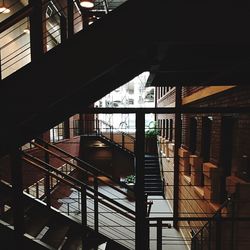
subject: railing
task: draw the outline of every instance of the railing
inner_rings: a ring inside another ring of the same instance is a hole
[[[201,250],[199,249],[205,250],[209,250],[214,249],[218,250],[221,249],[221,238],[222,240],[221,233],[221,225],[222,227],[221,219],[224,215],[225,218],[225,214],[223,214],[223,208],[224,210],[227,206],[232,207],[233,207],[233,203],[231,198],[228,198],[221,206],[207,223],[201,228],[196,232],[193,234],[191,242],[191,246],[192,250]],[[234,212],[233,210],[232,208],[232,212]]]
[[[92,135],[95,134],[105,138],[107,140],[113,143],[114,143],[124,150],[125,150],[131,153],[134,153],[135,147],[135,139],[134,134],[129,134],[122,131],[105,121],[104,121],[97,118],[94,120],[86,120],[82,122],[83,124],[79,120],[79,126],[82,125],[83,128],[82,134],[88,135]],[[79,134],[77,135],[81,134],[81,132],[78,128]]]
[[[130,249],[134,249],[135,233],[135,216],[134,205],[126,201],[126,196],[118,192],[112,191],[106,186],[101,185],[100,179],[96,176],[92,184],[88,185],[72,176],[68,175],[46,163],[24,152],[23,157],[23,161],[30,167],[34,167],[45,174],[45,199],[48,206],[56,208],[67,214],[72,215],[77,219],[81,221],[83,225],[89,226],[97,232],[99,232],[125,246]],[[57,188],[51,193],[50,186],[49,184],[52,177],[58,180]],[[40,195],[34,194],[35,199]],[[37,191],[40,192],[44,190],[42,189]]]
[[[119,180],[115,179],[104,172],[96,168],[90,164],[78,158],[71,155],[65,151],[58,147],[52,144],[46,142],[41,139],[37,138],[36,140],[41,143],[40,144],[33,142],[30,143],[37,147],[46,152],[50,155],[59,159],[63,162],[72,166],[79,170],[77,171],[83,172],[89,176],[90,177],[94,178],[97,176],[98,180],[105,185],[109,186],[109,187],[114,189],[122,194],[128,196],[128,194],[121,189],[122,188],[124,188],[132,192],[133,194],[134,190],[124,183]],[[72,159],[77,163],[75,164],[74,164],[67,159]],[[101,178],[105,176],[106,180]],[[53,150],[49,150],[50,147]],[[121,187],[121,188],[117,188],[118,187],[116,186]],[[43,144],[44,146],[41,145]]]
[[[1,61],[0,65],[1,79],[5,78],[32,61],[37,59],[42,55],[63,42],[94,22],[117,7],[125,1],[121,1],[107,4],[106,0],[95,2],[95,6],[90,10],[83,10],[80,6],[78,1],[72,0],[69,5],[62,6],[60,1],[55,0],[47,1],[33,0],[25,6],[18,1],[14,2],[10,7],[11,12],[7,15],[3,13],[0,13],[0,19],[2,22],[0,26],[0,33],[1,49],[0,57]]]

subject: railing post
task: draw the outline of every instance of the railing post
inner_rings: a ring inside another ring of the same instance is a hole
[[[221,248],[221,216],[219,213],[216,217],[216,233],[215,244],[215,248],[216,250],[220,250]]]
[[[94,228],[97,233],[99,230],[98,226],[99,220],[99,215],[98,200],[98,180],[95,176],[94,181]]]
[[[21,152],[18,148],[14,148],[11,152],[10,154],[11,160],[11,171],[12,193],[12,201],[13,217],[15,234],[17,238],[17,243],[16,241],[17,246],[20,246],[16,249],[22,249],[24,228],[24,213],[23,192],[22,171],[22,167]]]
[[[66,41],[67,37],[67,28],[66,19],[64,15],[61,15],[60,18],[60,27],[61,39],[61,43],[64,43]]]
[[[29,0],[29,3],[32,5],[33,9],[32,13],[30,17],[30,33],[31,53],[31,60],[33,61],[38,59],[42,56],[44,52],[43,25],[43,7],[42,0]]]
[[[230,200],[229,202],[231,203],[232,213],[231,217],[232,221],[231,226],[231,250],[235,249],[234,248],[234,241],[235,243],[234,238],[234,233],[235,221],[235,217],[234,219],[235,215],[235,207],[234,200],[231,199],[233,198],[229,198]]]
[[[161,219],[158,219],[157,222],[157,250],[162,250],[162,223]]]
[[[211,250],[211,242],[212,238],[211,231],[212,227],[211,226],[211,222],[209,222],[208,229],[208,249]]]
[[[143,111],[138,110],[136,114],[136,141],[135,156],[136,178],[135,191],[136,199],[135,203],[136,207],[136,225],[135,236],[136,242],[135,248],[136,250],[147,249],[147,243],[145,242],[146,226],[146,219],[147,211],[145,198],[144,191],[144,159],[145,155],[144,151],[145,133],[145,115]]]
[[[84,230],[87,225],[87,202],[86,189],[83,185],[81,188],[81,209],[82,223],[83,229],[84,227]]]
[[[48,167],[47,166],[47,171],[45,175],[45,189],[46,203],[48,208],[50,208],[51,204],[50,189],[50,173],[49,173],[50,171]],[[44,159],[45,163],[49,164],[50,163],[49,154],[46,150],[44,154]],[[45,148],[48,149],[48,145],[46,143]]]
[[[124,133],[122,131],[122,148],[124,149],[125,148],[124,141]]]

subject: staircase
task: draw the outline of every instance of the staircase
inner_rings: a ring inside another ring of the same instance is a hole
[[[104,249],[108,250],[121,249],[126,249],[126,248],[102,235],[87,227],[83,227],[80,223],[73,219],[58,212],[58,210],[48,208],[44,202],[35,200],[30,196],[24,193],[24,207],[25,215],[24,220],[25,234],[29,236],[29,238],[36,242],[41,249],[58,249],[67,250],[84,249],[88,250],[95,249]],[[4,205],[8,205],[9,209],[0,215],[0,222],[6,223],[9,227],[13,227],[13,217],[11,203],[5,204]],[[5,183],[1,182],[0,185],[1,191],[5,190],[4,194],[5,200],[9,200],[6,196],[11,194],[11,187]],[[7,188],[9,191],[5,192]]]
[[[145,192],[149,195],[163,195],[163,185],[161,176],[160,171],[159,160],[157,155],[145,155],[145,159],[144,163],[145,169]]]

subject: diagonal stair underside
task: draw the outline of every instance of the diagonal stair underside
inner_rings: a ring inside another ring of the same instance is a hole
[[[133,3],[129,2],[111,13],[98,22],[78,33],[72,38],[49,52],[39,60],[31,63],[5,79],[1,83],[0,97],[1,112],[7,122],[1,125],[1,150],[7,147],[9,138],[11,144],[12,138],[20,144],[37,134],[42,132],[73,114],[77,113],[81,108],[89,105],[114,89],[127,82],[147,68],[147,62],[142,45],[148,43],[146,18],[141,13],[140,20],[138,17],[139,4]],[[7,127],[10,132],[6,134]]]
[[[199,57],[195,57],[192,52],[187,58],[181,51],[189,51],[192,45],[196,51],[197,44],[201,52],[207,51],[207,44],[216,57],[211,58],[211,64],[218,59],[216,55],[225,44],[229,47],[227,51],[234,51],[237,56],[243,55],[242,50],[238,49],[250,42],[247,31],[249,20],[249,15],[246,8],[235,8],[229,4],[205,3],[198,4],[194,1],[178,1],[172,2],[159,0],[155,0],[153,6],[151,1],[134,1],[130,0],[97,22],[78,33],[70,40],[50,51],[39,60],[31,63],[2,81],[0,88],[0,112],[5,121],[0,128],[0,152],[7,152],[12,144],[19,145],[26,142],[35,136],[64,120],[92,103],[102,96],[131,79],[142,71],[157,68],[163,59],[167,64],[161,69],[165,80],[157,81],[169,84],[167,80],[173,84],[177,82],[185,82],[185,78],[179,78],[181,74],[191,67],[192,77],[197,75],[197,65],[202,63],[206,66],[207,56],[206,52]],[[226,58],[230,61],[227,65],[222,60],[222,68],[218,68],[216,73],[205,79],[207,84],[216,78],[217,74],[231,69],[232,65],[242,62],[242,58],[235,57],[233,52],[232,57]],[[245,64],[250,50],[246,50],[244,56]],[[177,78],[167,78],[174,71]]]

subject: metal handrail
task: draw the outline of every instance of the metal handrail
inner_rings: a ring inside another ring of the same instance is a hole
[[[22,159],[27,162],[51,175],[56,178],[66,181],[67,184],[70,185],[76,189],[80,191],[82,189],[78,187],[83,187],[87,190],[94,193],[96,192],[99,194],[97,195],[104,199],[97,198],[102,203],[103,203],[108,206],[112,206],[112,209],[120,213],[125,214],[131,219],[135,217],[130,216],[122,211],[118,210],[115,206],[114,208],[110,203],[112,203],[116,206],[121,208],[129,213],[130,213],[135,216],[135,211],[132,210],[101,193],[93,189],[84,183],[73,177],[69,175],[63,173],[49,164],[39,159],[28,154],[23,152],[24,157],[23,155]],[[61,178],[55,174],[50,172],[49,170],[51,170],[58,174],[62,176],[64,178]],[[88,196],[92,197],[90,198],[96,198],[92,194],[87,192]],[[41,164],[46,166],[46,168],[43,168],[40,164]],[[32,161],[35,161],[39,163],[39,164],[37,164]],[[106,202],[102,199],[109,201],[107,202]],[[33,159],[31,160],[27,159],[29,158]]]
[[[89,168],[88,171],[84,170],[84,169],[79,167],[76,165],[73,166],[75,167],[92,175],[100,174],[100,175],[104,176],[110,180],[114,183],[129,190],[133,192],[134,190],[130,187],[124,183],[119,181],[108,175],[104,172],[96,168],[92,165],[82,160],[77,157],[71,155],[65,151],[60,148],[39,138],[35,139],[38,141],[40,141],[46,145],[47,145],[55,149],[78,162],[79,163],[84,165],[88,167]],[[38,144],[37,143],[31,142],[32,144],[37,146],[50,153],[51,153],[51,151],[47,151],[49,150],[45,148]],[[111,185],[106,182],[100,179],[98,179],[108,185]],[[55,156],[59,156],[54,153],[52,152],[54,155]],[[119,188],[117,191],[122,192]],[[61,160],[65,161],[62,157]],[[123,194],[127,195],[127,194],[123,192]],[[90,170],[92,171],[94,172],[90,172]],[[72,166],[72,163],[68,163],[71,164]]]

